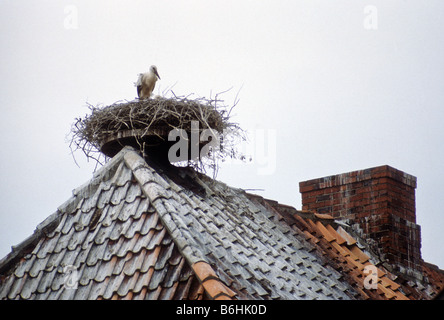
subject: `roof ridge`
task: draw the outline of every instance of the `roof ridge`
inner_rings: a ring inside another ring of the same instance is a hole
[[[112,177],[121,164],[122,160],[126,153],[136,150],[132,147],[126,146],[114,157],[106,163],[100,168],[94,172],[92,178],[80,186],[74,189],[72,192],[74,196],[85,196],[89,195],[95,191],[103,180],[108,180],[108,178]],[[71,201],[73,199],[69,199],[67,202]],[[62,204],[61,208],[62,207],[66,204]],[[84,193],[87,192],[87,194]]]
[[[166,184],[165,178],[159,175],[155,170],[151,169],[144,159],[136,152],[136,151],[125,153],[123,158],[126,164],[132,171],[142,190],[158,213],[160,219],[176,245],[179,251],[191,267],[205,291],[210,298],[215,300],[224,299],[232,300],[236,295],[219,277],[209,263],[202,252],[200,252],[199,247],[194,238],[189,233],[185,232],[186,226],[181,224],[179,219],[176,220],[172,214],[170,201],[175,200],[171,191],[171,185],[175,181],[169,181]],[[204,184],[200,179],[199,183]]]
[[[56,229],[61,220],[60,211],[56,211],[39,224],[37,226],[33,233],[24,240],[18,244],[11,247],[11,252],[4,257],[0,261],[0,276],[5,275],[5,272],[10,269],[10,267],[16,263],[24,256],[36,246],[42,236],[45,236],[51,232]]]
[[[158,173],[149,167],[144,159],[135,151],[124,154],[123,158],[126,164],[132,171],[142,190],[157,211],[162,222],[167,229],[179,250],[191,266],[195,263],[201,261],[208,262],[202,253],[195,249],[198,248],[193,237],[184,232],[184,228],[179,228],[178,224],[180,221],[175,220],[170,211],[165,206],[172,206],[162,201],[167,198],[170,202],[173,198],[173,193],[167,185],[162,183],[166,181]],[[170,183],[175,183],[171,181]]]

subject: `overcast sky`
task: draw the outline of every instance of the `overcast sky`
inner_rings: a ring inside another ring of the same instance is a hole
[[[234,111],[234,118],[249,134],[253,162],[246,164],[225,163],[219,171],[218,179],[232,186],[253,189],[260,195],[300,209],[301,205],[298,182],[305,180],[387,164],[417,177],[417,221],[421,226],[423,259],[444,268],[444,217],[444,129],[444,36],[444,1],[355,1],[277,1],[40,1],[0,0],[0,147],[0,258],[10,252],[10,246],[18,244],[31,234],[37,225],[70,198],[72,190],[91,179],[95,164],[86,162],[81,152],[75,154],[79,167],[74,162],[66,137],[75,118],[88,113],[87,103],[108,105],[120,100],[133,100],[136,96],[134,85],[138,73],[147,71],[151,64],[157,65],[161,78],[155,90],[158,95],[171,85],[177,95],[195,94],[206,97],[233,87],[231,91],[222,95],[227,104],[232,104],[238,91],[240,100]]]

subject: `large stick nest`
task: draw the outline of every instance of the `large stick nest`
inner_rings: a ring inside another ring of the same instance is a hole
[[[123,132],[133,131],[135,137],[142,142],[145,137],[156,135],[163,140],[167,139],[168,132],[174,129],[182,129],[190,133],[192,121],[197,121],[201,130],[210,129],[221,136],[221,145],[209,155],[210,161],[202,159],[193,164],[196,168],[204,170],[209,167],[216,169],[218,159],[223,161],[226,157],[243,158],[235,148],[240,139],[245,140],[243,130],[235,123],[230,122],[230,114],[237,101],[230,108],[221,100],[215,99],[180,97],[175,96],[172,98],[160,98],[145,100],[139,100],[113,104],[106,107],[88,105],[91,113],[82,118],[77,118],[71,129],[71,136],[70,147],[72,151],[82,150],[88,159],[93,159],[101,164],[109,158],[102,154],[103,143],[111,137]],[[140,143],[142,153],[142,144]]]

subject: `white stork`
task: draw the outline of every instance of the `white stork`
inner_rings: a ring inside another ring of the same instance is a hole
[[[138,82],[137,80],[136,84],[138,96],[140,100],[150,98],[151,94],[154,89],[157,79],[161,80],[160,79],[160,77],[157,71],[157,67],[153,65],[152,65],[147,73],[139,74]]]

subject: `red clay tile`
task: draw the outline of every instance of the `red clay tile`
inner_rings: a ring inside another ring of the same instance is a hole
[[[357,241],[346,231],[340,226],[339,226],[337,230],[337,231],[342,237],[342,238],[346,240],[348,245],[353,245],[357,243]]]
[[[329,226],[328,224],[327,229],[330,233],[331,234],[335,237],[337,243],[340,245],[344,244],[346,241],[330,224]]]
[[[192,267],[195,273],[201,282],[203,282],[209,278],[217,278],[217,276],[212,267],[207,263],[203,261],[198,261],[200,262],[194,263]]]
[[[360,263],[364,263],[368,261],[370,259],[367,254],[364,253],[360,248],[355,245],[356,246],[351,247],[350,250],[355,256],[359,259]]]
[[[225,299],[221,296],[229,297],[227,298],[233,297],[237,294],[230,289],[219,279],[217,275],[213,269],[208,263],[203,261],[200,261],[193,264],[192,268],[197,277],[201,283],[207,294],[213,299],[221,297],[220,299]]]
[[[336,240],[334,236],[328,231],[322,223],[318,221],[317,223],[316,221],[316,225],[318,229],[322,234],[324,237],[328,242],[332,242],[332,241]]]
[[[307,240],[308,240],[314,244],[317,244],[319,241],[319,239],[314,236],[309,232],[308,231],[304,231],[304,234]]]
[[[362,271],[364,269],[364,265],[360,264],[357,258],[356,260],[353,255],[351,255],[346,257],[347,261],[348,261],[353,265],[360,271]]]
[[[220,280],[214,279],[210,279],[202,283],[203,286],[208,295],[212,298],[219,296],[222,294],[224,294],[227,296],[231,297],[235,296],[235,292],[234,292],[224,285]]]
[[[384,294],[387,299],[393,299],[397,297],[397,296],[391,289],[383,287],[383,286],[378,284],[378,290],[381,290]]]
[[[384,287],[389,287],[393,290],[395,291],[396,290],[401,286],[388,278],[389,277],[383,276],[385,277],[381,277],[381,282]]]
[[[334,220],[334,217],[328,214],[326,214],[314,213],[314,216],[319,219],[324,220]]]
[[[346,257],[350,255],[351,254],[347,251],[340,245],[335,241],[334,241],[331,243],[332,245],[338,252],[341,256]]]

